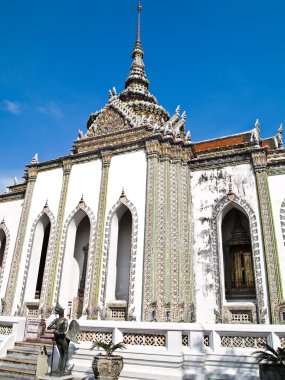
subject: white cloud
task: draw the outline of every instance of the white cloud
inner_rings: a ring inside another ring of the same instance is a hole
[[[9,112],[15,115],[17,115],[21,113],[21,105],[19,103],[10,101],[8,100],[4,100],[3,103],[4,109]]]
[[[49,115],[57,119],[62,118],[63,116],[63,114],[59,107],[55,102],[51,101],[44,105],[37,107],[37,111],[40,113],[47,115]]]

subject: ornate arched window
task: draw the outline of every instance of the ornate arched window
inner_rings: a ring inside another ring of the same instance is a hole
[[[0,272],[2,269],[3,261],[5,252],[6,244],[6,235],[3,229],[1,227],[0,232]]]
[[[69,307],[69,315],[73,318],[78,318],[82,316],[83,310],[83,303],[84,297],[88,256],[90,233],[90,219],[84,210],[79,209],[70,221],[67,232],[67,236],[64,257],[65,264],[63,268],[61,288],[60,298],[66,303],[67,300]]]
[[[227,301],[235,301],[254,300],[256,296],[253,262],[252,249],[250,234],[249,222],[247,216],[236,208],[232,208],[224,217],[222,221],[222,235],[223,249],[224,271],[225,297]]]
[[[134,296],[135,292],[136,266],[137,243],[138,227],[138,215],[135,207],[127,198],[123,191],[119,199],[110,211],[107,217],[105,231],[105,238],[103,254],[102,276],[101,285],[101,307],[106,313],[105,317],[108,319],[122,319],[135,320],[135,315]]]
[[[49,216],[43,212],[40,217],[37,221],[33,233],[33,242],[30,259],[28,275],[26,283],[25,302],[27,302],[40,299],[43,283],[43,279],[46,261],[46,259],[50,234],[51,224]]]
[[[132,215],[128,207],[122,204],[121,204],[114,213],[111,221],[110,238],[110,245],[108,261],[108,273],[106,295],[106,301],[108,302],[119,301],[127,305],[129,300],[129,288],[130,268],[131,254],[132,232]]]
[[[0,289],[2,288],[2,284],[3,276],[5,271],[5,267],[8,251],[10,238],[10,234],[5,224],[4,218],[0,224]]]

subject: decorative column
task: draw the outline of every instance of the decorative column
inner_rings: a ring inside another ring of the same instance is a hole
[[[108,181],[109,171],[112,155],[111,151],[102,152],[102,167],[100,189],[96,225],[95,238],[94,261],[93,270],[91,276],[91,285],[89,303],[88,309],[87,313],[89,318],[93,319],[97,319],[98,315],[99,290],[100,286],[100,277],[102,258],[102,251],[103,245],[104,231],[106,208],[107,195]]]
[[[170,207],[169,202],[170,174],[171,147],[168,143],[161,145],[161,156],[159,164],[158,181],[157,194],[158,192],[157,205],[157,227],[156,231],[157,251],[157,265],[155,275],[157,286],[156,292],[157,310],[157,317],[158,321],[169,320],[171,316],[170,313],[170,295],[171,281],[170,268],[171,264],[170,249]]]
[[[146,143],[147,157],[147,182],[146,201],[145,224],[145,241],[144,264],[144,279],[143,312],[143,320],[148,321],[152,319],[156,319],[156,268],[157,264],[156,249],[157,240],[156,227],[156,215],[157,193],[157,175],[159,162],[160,144],[156,141],[151,141]]]
[[[26,234],[27,225],[33,192],[36,179],[38,171],[37,167],[32,166],[28,168],[27,177],[27,184],[23,206],[17,235],[11,265],[4,302],[3,310],[2,315],[10,315],[12,311],[17,284],[17,280],[19,275],[19,270],[23,247]],[[17,313],[21,310],[17,310],[16,314]]]
[[[174,146],[167,142],[160,143],[156,141],[146,143],[148,161],[147,182],[146,216],[145,237],[144,270],[144,321],[189,321],[189,315],[192,308],[193,297],[191,292],[193,278],[191,270],[189,223],[190,202],[189,198],[190,190],[190,175],[187,161],[189,153],[184,151],[180,146]]]
[[[170,225],[169,243],[170,247],[170,265],[165,268],[169,273],[171,285],[170,300],[170,320],[173,322],[189,322],[190,311],[193,312],[193,300],[192,287],[193,277],[191,267],[190,244],[189,240],[190,226],[190,174],[187,162],[189,154],[179,147],[175,147],[172,152],[172,158],[170,168],[170,178],[169,199],[170,211],[169,215]]]
[[[179,241],[181,242],[181,258],[180,263],[182,276],[180,276],[180,290],[181,288],[180,300],[182,308],[181,313],[180,320],[182,320],[182,314],[185,322],[195,322],[195,311],[194,282],[193,265],[191,247],[193,247],[193,241],[191,244],[191,233],[193,226],[193,222],[191,218],[192,213],[191,206],[192,202],[190,180],[190,170],[188,162],[189,158],[189,151],[183,151],[182,156],[182,161],[180,177],[181,186],[179,207],[180,217]]]
[[[272,213],[270,197],[268,187],[266,168],[267,161],[266,156],[266,152],[261,150],[252,153],[253,166],[255,173],[258,193],[260,212],[263,235],[263,242],[265,254],[266,267],[270,307],[272,323],[278,323],[280,318],[278,310],[282,297],[282,288],[280,279],[279,262],[277,252]]]
[[[58,209],[55,232],[52,250],[52,254],[50,260],[46,264],[45,273],[43,281],[42,298],[41,296],[40,304],[43,305],[42,312],[44,316],[49,316],[52,310],[54,301],[58,299],[59,282],[58,271],[58,261],[60,250],[61,239],[64,219],[65,208],[67,195],[70,176],[72,166],[72,162],[69,158],[63,161],[63,179]]]
[[[170,170],[169,204],[170,208],[169,212],[170,228],[169,244],[170,248],[170,261],[166,268],[167,276],[170,281],[170,290],[167,288],[167,294],[169,298],[170,308],[170,319],[175,322],[179,320],[179,306],[180,294],[182,290],[179,279],[183,272],[183,268],[180,268],[181,253],[180,244],[181,246],[180,237],[181,222],[180,219],[180,210],[179,203],[180,205],[181,182],[180,178],[181,170],[181,148],[175,148],[172,152],[172,158],[170,168]]]

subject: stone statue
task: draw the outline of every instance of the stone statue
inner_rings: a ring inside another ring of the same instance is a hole
[[[64,316],[64,309],[57,303],[55,307],[55,313],[58,314],[58,318],[54,319],[46,329],[54,329],[54,339],[59,352],[59,361],[57,371],[53,372],[51,367],[51,374],[68,374],[72,371],[67,371],[68,353],[69,345],[70,341],[77,343],[76,334],[80,332],[80,328],[78,322],[74,320],[70,323],[69,330],[68,327],[68,320]]]

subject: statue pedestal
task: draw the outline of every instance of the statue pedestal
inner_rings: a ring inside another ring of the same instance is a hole
[[[41,353],[38,357],[37,361],[36,378],[37,379],[41,378],[39,377],[41,376],[45,376],[46,372],[47,374],[48,366],[48,356],[44,354]]]
[[[72,375],[54,376],[55,375],[47,375],[43,376],[39,376],[38,379],[41,380],[73,380],[74,378],[74,376]]]

